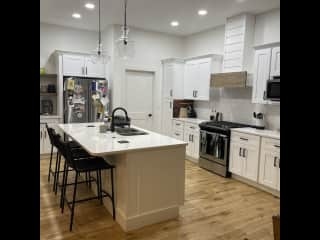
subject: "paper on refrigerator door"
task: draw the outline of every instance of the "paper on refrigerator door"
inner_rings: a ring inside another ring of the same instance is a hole
[[[108,97],[102,97],[100,100],[102,105],[105,106],[109,103],[109,101]]]

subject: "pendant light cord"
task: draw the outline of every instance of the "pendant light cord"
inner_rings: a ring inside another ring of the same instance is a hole
[[[127,45],[127,39],[126,41],[127,35],[127,20],[126,22],[127,18],[126,14],[127,12],[127,0],[124,0],[124,11],[125,9],[124,18],[124,44]]]
[[[101,23],[100,14],[100,0],[99,1],[99,41],[98,52],[99,56],[101,52],[100,53],[101,49],[100,50],[101,43],[101,32],[100,21]]]

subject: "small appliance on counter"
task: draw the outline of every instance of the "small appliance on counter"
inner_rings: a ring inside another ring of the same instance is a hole
[[[258,127],[263,127],[264,129],[265,125],[265,117],[264,113],[260,112],[253,112],[254,124],[254,125]]]

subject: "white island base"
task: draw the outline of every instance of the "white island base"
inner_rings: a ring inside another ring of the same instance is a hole
[[[131,152],[109,156],[106,160],[116,166],[116,173],[114,177],[116,210],[116,220],[125,232],[166,220],[177,218],[179,214],[179,206],[184,204],[185,180],[185,145],[179,145],[156,149],[150,149],[142,151]],[[102,174],[103,189],[110,191],[111,187],[109,174],[110,170]],[[112,205],[108,197],[103,199],[104,204],[112,215]]]

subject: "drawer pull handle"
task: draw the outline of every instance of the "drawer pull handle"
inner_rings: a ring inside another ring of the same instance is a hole
[[[176,126],[180,126],[182,124],[176,123]]]
[[[274,147],[280,148],[280,145],[274,145]]]
[[[175,134],[176,136],[180,136],[180,134],[176,133]]]
[[[249,139],[245,138],[240,137],[241,140],[249,141],[247,140]]]
[[[276,167],[276,163],[277,157],[274,157],[274,161],[273,166]]]

